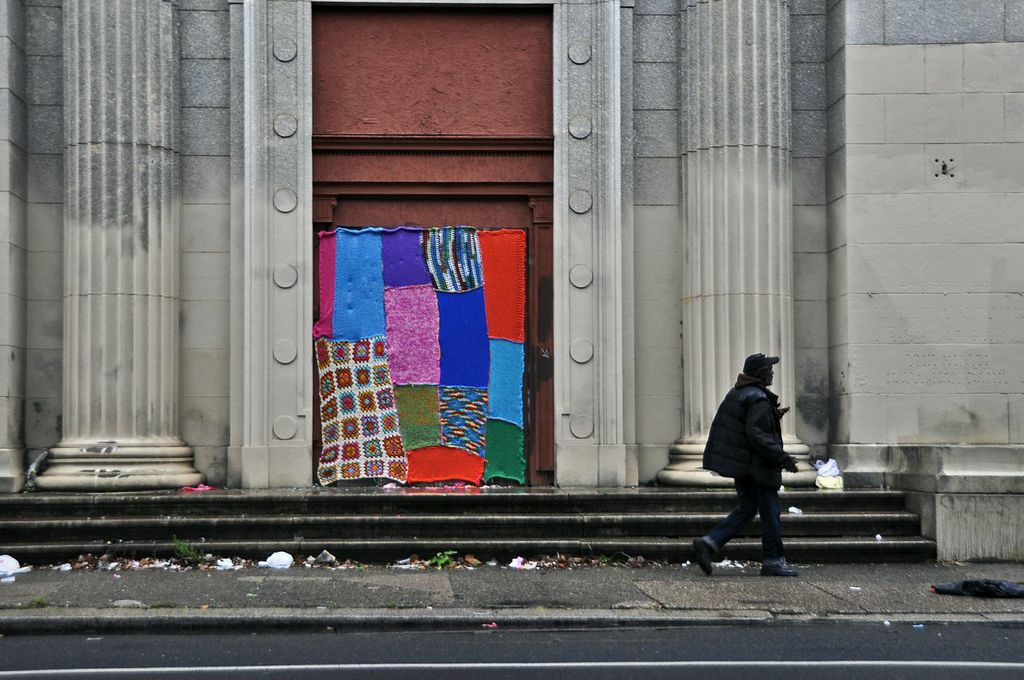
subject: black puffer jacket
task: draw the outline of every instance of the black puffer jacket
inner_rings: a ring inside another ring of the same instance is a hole
[[[703,467],[729,478],[750,476],[759,484],[776,487],[781,486],[781,469],[790,458],[783,449],[780,416],[778,412],[778,397],[759,381],[741,373],[736,384],[728,393],[719,407],[711,426],[703,457]]]

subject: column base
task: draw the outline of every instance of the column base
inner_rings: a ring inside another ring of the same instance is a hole
[[[59,446],[50,450],[47,460],[49,467],[35,479],[37,489],[47,491],[117,491],[170,489],[196,485],[204,481],[204,476],[193,467],[193,453],[190,447],[181,445],[142,446],[136,445],[121,446],[112,441],[83,447]]]
[[[696,487],[733,487],[733,480],[702,468],[703,452],[707,439],[700,440],[680,440],[671,446],[669,452],[669,464],[657,474],[657,483],[669,486]],[[813,487],[818,473],[810,464],[808,456],[809,447],[795,439],[785,439],[784,449],[797,460],[798,473],[782,472],[782,485],[788,487]]]

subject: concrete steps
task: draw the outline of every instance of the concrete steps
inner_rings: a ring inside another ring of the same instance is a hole
[[[258,525],[262,540],[287,540],[299,535],[307,539],[331,540],[339,536],[368,539],[385,536],[406,536],[418,538],[438,538],[456,536],[472,539],[493,537],[498,525],[512,525],[518,538],[541,539],[555,535],[571,538],[653,537],[683,537],[700,535],[721,518],[721,513],[650,513],[580,514],[576,513],[524,515],[499,513],[462,516],[425,514],[413,515],[266,516],[226,517],[175,517],[92,519],[87,522],[65,519],[19,520],[0,522],[4,535],[13,541],[28,540],[41,533],[54,540],[107,540],[114,535],[123,540],[144,540],[149,537],[177,532],[177,536],[200,537],[214,536],[227,540],[246,539]],[[861,530],[867,517],[862,513],[820,513],[785,517],[785,536],[855,535]],[[870,514],[871,528],[877,533],[889,536],[910,536],[919,534],[919,517],[909,512],[876,512]],[[746,535],[759,536],[759,528],[756,522],[747,530]]]
[[[65,560],[86,552],[141,556],[172,556],[176,538],[188,542],[204,553],[261,558],[278,549],[305,555],[328,549],[338,557],[367,561],[384,561],[451,550],[485,559],[548,554],[612,555],[618,553],[652,559],[690,560],[691,539],[704,533],[733,506],[734,494],[727,490],[612,490],[492,489],[443,492],[408,489],[381,490],[369,488],[283,491],[221,491],[204,493],[28,494],[0,497],[0,553],[9,553],[23,562]],[[899,492],[871,490],[836,491],[785,491],[782,508],[797,506],[803,514],[783,513],[783,530],[790,560],[833,562],[925,560],[935,557],[935,542],[920,537],[920,519],[905,509],[905,497]],[[727,547],[726,557],[756,560],[760,553],[757,523]]]
[[[597,490],[591,489],[511,488],[453,491],[360,488],[348,489],[319,489],[252,491],[233,490],[191,494],[175,492],[97,493],[43,493],[0,495],[0,518],[87,517],[211,516],[276,515],[399,514],[411,510],[441,514],[455,512],[500,512],[527,514],[542,512],[671,512],[702,511],[715,513],[731,509],[736,495],[730,490],[683,490],[654,488]],[[806,511],[826,511],[832,509],[863,511],[904,510],[905,498],[901,492],[877,490],[849,490],[841,492],[810,490],[788,490],[781,495],[783,507],[796,506]]]

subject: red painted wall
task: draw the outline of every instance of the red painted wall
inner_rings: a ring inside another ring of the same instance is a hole
[[[475,197],[449,199],[429,197],[419,198],[406,198],[386,197],[380,198],[358,197],[345,197],[334,211],[334,220],[336,225],[365,225],[370,224],[388,227],[407,225],[431,226],[469,224],[481,228],[506,228],[511,227],[528,228],[532,223],[532,212],[527,204],[517,197],[504,198],[494,197],[483,198]]]
[[[313,85],[314,89],[313,118],[314,135],[443,135],[548,136],[552,134],[552,95],[551,10],[517,9],[404,9],[392,12],[375,9],[316,8],[313,14]]]

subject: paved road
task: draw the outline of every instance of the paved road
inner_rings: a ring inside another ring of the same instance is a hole
[[[575,678],[591,680],[597,678],[755,678],[759,680],[835,677],[871,679],[1024,678],[1024,628],[968,624],[942,625],[817,623],[808,625],[714,626],[662,629],[617,629],[597,631],[505,631],[485,628],[477,632],[394,632],[279,634],[120,635],[84,636],[9,636],[0,640],[0,678],[195,678],[319,678],[330,677],[392,679],[439,677],[449,680],[460,678]]]

